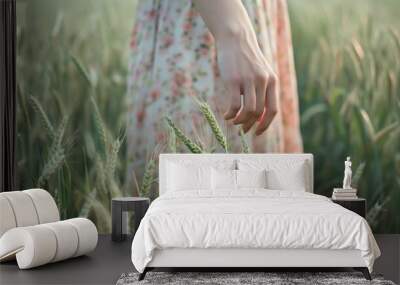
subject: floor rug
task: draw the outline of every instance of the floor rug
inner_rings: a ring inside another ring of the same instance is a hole
[[[130,273],[122,274],[116,285],[132,285],[141,284],[139,285],[154,284],[160,285],[169,284],[173,285],[194,284],[207,284],[220,285],[249,284],[286,285],[309,284],[342,285],[353,284],[394,285],[393,281],[384,280],[382,276],[378,275],[372,275],[373,281],[366,280],[360,272],[148,272],[144,280],[138,281],[139,273]]]

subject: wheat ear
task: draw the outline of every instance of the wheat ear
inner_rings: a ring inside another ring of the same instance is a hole
[[[50,121],[42,106],[38,100],[35,97],[31,96],[30,95],[29,100],[32,102],[34,111],[38,114],[42,123],[49,134],[52,139],[54,136],[54,130],[53,126]]]
[[[97,133],[100,137],[100,141],[104,157],[105,158],[107,159],[107,144],[108,146],[107,131],[105,125],[102,118],[96,101],[92,95],[90,99],[94,109],[94,118],[95,126]]]
[[[202,102],[198,100],[196,100],[199,105],[200,110],[203,115],[207,121],[215,137],[218,142],[227,153],[228,151],[228,147],[226,138],[220,127],[216,118],[210,107],[206,102]]]
[[[107,155],[106,172],[107,176],[108,174],[109,179],[113,179],[115,172],[116,167],[118,159],[118,154],[120,149],[121,143],[122,142],[118,139],[116,139],[113,143],[111,147],[110,153]]]
[[[165,118],[168,124],[173,130],[177,138],[193,153],[201,153],[203,152],[200,146],[199,146],[187,137],[173,122],[169,117],[167,117]]]
[[[72,55],[70,55],[73,63],[82,77],[89,86],[93,86],[92,80],[91,80],[89,75],[86,69],[82,64],[78,58]]]
[[[155,172],[156,164],[154,160],[154,159],[151,158],[147,163],[145,169],[143,177],[142,184],[140,191],[141,196],[145,197],[149,197],[150,191],[153,184],[155,180]]]
[[[49,179],[49,178],[63,163],[65,159],[65,153],[64,149],[62,145],[62,141],[66,128],[68,120],[64,118],[61,123],[56,132],[54,136],[52,144],[50,148],[48,159],[46,163],[38,180],[38,187],[43,186],[44,182]]]

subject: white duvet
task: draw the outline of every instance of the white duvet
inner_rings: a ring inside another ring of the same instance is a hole
[[[372,271],[374,260],[380,255],[380,251],[373,236],[370,228],[366,220],[354,213],[332,202],[324,196],[298,191],[286,191],[249,189],[231,192],[210,193],[193,191],[175,192],[165,194],[154,201],[141,222],[132,244],[132,261],[136,269],[141,273],[151,260],[155,249],[176,248],[257,248],[346,249],[359,249],[367,267]]]

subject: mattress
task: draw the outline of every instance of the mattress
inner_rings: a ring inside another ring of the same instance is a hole
[[[380,252],[369,226],[364,218],[332,202],[326,197],[310,193],[297,191],[285,191],[258,189],[242,189],[238,191],[221,191],[217,193],[194,191],[172,192],[166,193],[154,201],[140,224],[132,243],[132,261],[136,269],[141,273],[153,258],[156,250],[179,248],[180,249],[241,249],[308,249],[359,250],[367,267],[372,271],[374,260],[379,256]]]

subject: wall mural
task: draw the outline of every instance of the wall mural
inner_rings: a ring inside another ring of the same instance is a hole
[[[111,197],[137,195],[157,198],[157,157],[160,152],[261,152],[251,133],[245,134],[240,128],[226,124],[217,103],[207,96],[207,86],[197,92],[196,96],[176,95],[189,97],[179,109],[173,101],[163,103],[161,110],[155,104],[167,87],[161,86],[144,94],[144,100],[139,100],[137,84],[150,84],[147,77],[134,76],[130,65],[137,54],[132,54],[137,35],[134,26],[137,6],[136,1],[126,0],[113,1],[101,0],[82,1],[39,0],[35,1],[17,1],[17,157],[18,189],[40,187],[46,189],[55,197],[63,219],[78,216],[90,217],[102,233],[111,232]],[[288,0],[300,112],[301,139],[304,152],[314,153],[315,163],[315,193],[330,196],[334,187],[341,187],[343,180],[343,161],[351,155],[353,173],[352,184],[368,202],[368,220],[374,231],[380,233],[400,233],[400,21],[395,12],[400,9],[399,1],[335,1]],[[176,72],[173,84],[183,90],[189,85],[184,70],[175,70],[173,64],[167,72]],[[269,131],[265,138],[270,147],[264,151],[284,151],[273,132]],[[284,143],[294,146],[291,150],[300,150],[300,144],[294,138]],[[151,125],[144,122],[154,106],[153,116]],[[190,116],[182,114],[182,108],[190,111]],[[196,86],[192,77],[191,86]],[[205,37],[205,44],[211,40]],[[198,76],[205,76],[200,70]]]

